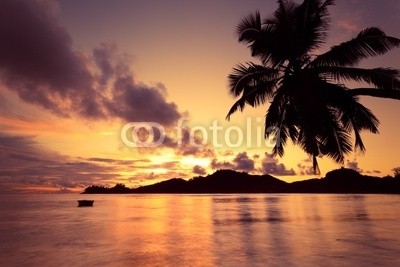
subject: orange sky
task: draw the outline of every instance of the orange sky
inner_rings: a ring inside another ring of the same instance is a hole
[[[6,37],[10,30],[18,34],[10,37],[10,45],[0,46],[1,77],[0,96],[0,186],[4,191],[23,190],[78,191],[91,184],[112,185],[118,181],[134,187],[173,177],[187,178],[212,172],[219,168],[230,168],[262,174],[266,166],[279,178],[288,181],[310,178],[311,165],[306,154],[296,147],[289,145],[283,158],[274,159],[265,153],[269,151],[265,146],[257,146],[257,133],[263,126],[263,117],[267,107],[252,109],[247,106],[244,112],[235,114],[229,122],[224,119],[234,100],[227,92],[227,76],[237,63],[252,60],[246,47],[238,43],[234,34],[236,25],[243,15],[258,8],[263,16],[271,14],[278,5],[273,1],[201,1],[188,3],[179,1],[63,1],[42,0],[18,2],[5,1],[0,4],[0,34]],[[355,168],[367,174],[382,176],[392,174],[392,169],[400,166],[398,156],[400,145],[398,141],[400,101],[365,98],[361,100],[380,120],[379,135],[363,134],[367,151],[364,155],[357,153],[349,155],[344,166]],[[339,1],[332,9],[332,30],[326,48],[351,38],[366,26],[379,26],[390,35],[400,37],[399,2],[394,0],[365,1]],[[200,126],[207,129],[208,143],[202,147],[194,147],[186,143],[181,147],[172,139],[157,148],[129,148],[122,142],[120,132],[125,123],[137,121],[155,121],[164,126],[169,136],[176,139],[178,118],[186,118],[184,124],[187,131]],[[364,62],[365,67],[377,66],[400,68],[400,50],[395,50],[387,55]],[[319,160],[322,174],[340,166],[325,157]],[[236,142],[234,126],[245,134],[242,145],[234,148],[228,144]],[[210,129],[214,122],[222,128],[215,137]],[[249,129],[246,124],[249,120],[252,125]],[[251,145],[246,144],[249,137]]]

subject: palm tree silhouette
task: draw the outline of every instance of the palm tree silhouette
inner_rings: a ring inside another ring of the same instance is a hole
[[[270,101],[265,120],[265,137],[273,136],[280,137],[273,149],[273,154],[283,156],[286,142],[290,139],[312,157],[315,172],[319,172],[317,157],[326,155],[335,161],[343,164],[345,155],[353,150],[351,132],[355,137],[354,148],[364,152],[365,148],[360,133],[363,129],[378,134],[378,120],[371,111],[359,103],[358,96],[365,95],[385,98],[400,99],[400,90],[399,70],[388,68],[378,68],[368,69],[355,67],[360,61],[369,57],[381,55],[400,45],[400,39],[388,36],[381,30],[375,27],[366,28],[353,39],[332,47],[328,52],[318,55],[312,54],[325,43],[329,24],[328,7],[334,4],[334,0],[306,0],[300,4],[287,0],[278,0],[279,7],[270,18],[262,20],[258,11],[250,14],[242,19],[237,27],[238,41],[247,44],[251,50],[252,56],[260,60],[260,64],[250,63],[238,64],[229,76],[229,91],[235,97],[239,97],[227,114],[227,119],[238,110],[242,111],[246,104],[255,107]],[[344,83],[350,81],[368,83],[372,88],[348,88]]]

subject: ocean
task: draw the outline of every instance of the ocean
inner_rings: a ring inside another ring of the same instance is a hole
[[[0,266],[314,266],[318,265],[333,266],[400,266],[400,195],[394,195],[250,194],[212,195],[80,195],[76,194],[52,195],[0,195]],[[77,199],[95,199],[94,207],[77,207]]]

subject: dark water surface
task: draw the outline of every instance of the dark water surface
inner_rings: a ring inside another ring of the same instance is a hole
[[[279,194],[231,195],[67,195],[0,195],[0,266],[234,266],[313,266],[317,265],[334,266],[400,266],[400,195],[285,195]],[[75,201],[84,198],[95,199],[94,207],[78,208]]]

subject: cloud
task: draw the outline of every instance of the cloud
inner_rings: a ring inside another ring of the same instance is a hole
[[[332,18],[336,19],[332,23],[332,32],[343,37],[342,41],[346,40],[346,39],[355,37],[355,34],[368,27],[374,26],[381,27],[385,25],[383,29],[388,33],[396,33],[398,29],[397,25],[398,23],[398,16],[394,15],[399,9],[399,0],[385,0],[383,5],[381,1],[360,1],[336,1],[334,6],[331,8],[332,12]]]
[[[315,172],[313,168],[312,163],[310,159],[305,159],[297,165],[297,166],[299,170],[299,174],[302,175],[315,175]]]
[[[167,102],[163,94],[162,89],[148,86],[142,83],[137,83],[136,84],[131,74],[123,74],[117,73],[111,91],[111,97],[105,100],[104,101],[104,105],[109,115],[123,119],[127,121],[138,121],[157,122],[164,125],[171,126],[181,117],[181,115],[176,104],[172,102]]]
[[[66,115],[63,105],[66,99],[71,100],[70,108],[75,108],[78,113],[87,116],[101,114],[100,110],[89,110],[98,106],[93,102],[96,97],[91,96],[92,91],[86,89],[92,86],[92,77],[85,64],[85,58],[80,54],[72,50],[72,40],[66,29],[59,25],[49,5],[45,5],[38,1],[20,1],[6,0],[0,2],[0,35],[3,41],[0,45],[1,76],[6,85],[16,91],[21,99],[27,102],[39,105],[58,114]]]
[[[250,159],[247,154],[247,152],[240,152],[242,153],[238,153],[232,161],[233,162],[224,161],[220,162],[215,158],[211,161],[210,166],[213,169],[229,169],[239,171],[251,172],[255,170],[254,165],[255,164],[254,160]]]
[[[354,20],[354,16],[352,20],[348,19],[345,19],[339,20],[337,24],[341,29],[353,34],[358,33],[361,29],[358,22]]]
[[[164,140],[162,144],[161,148],[169,148],[173,149],[177,155],[186,156],[191,156],[207,158],[215,157],[215,152],[213,147],[209,144],[202,144],[202,138],[196,135],[191,137],[190,131],[187,127],[183,127],[179,129],[174,129],[174,132],[167,132]],[[155,141],[159,138],[155,132]]]
[[[261,168],[255,168],[255,163],[259,162],[260,156],[256,154],[251,157],[248,156],[247,152],[238,152],[235,156],[231,161],[219,161],[215,158],[211,160],[210,167],[213,169],[229,169],[239,171],[260,173],[267,174],[283,176],[292,175],[296,175],[296,172],[292,169],[288,170],[284,164],[277,162],[279,161],[267,153],[265,153],[265,157],[261,159]]]
[[[59,188],[80,188],[91,184],[97,181],[101,181],[105,182],[119,177],[115,173],[115,166],[104,166],[87,162],[79,161],[42,149],[38,145],[31,137],[11,136],[0,134],[0,160],[3,166],[8,166],[0,170],[0,179],[1,187],[6,187],[13,184],[28,185],[39,185]]]
[[[248,157],[247,153],[246,152],[242,152],[237,154],[233,161],[235,164],[236,165],[235,168],[237,170],[248,172],[250,172],[254,170],[254,161]]]
[[[210,167],[213,169],[235,169],[235,165],[232,163],[227,161],[219,162],[218,161],[215,157],[214,160],[213,158],[210,164]]]
[[[0,133],[0,161],[2,165],[8,167],[0,169],[0,191],[9,191],[13,188],[20,190],[26,187],[36,186],[55,189],[64,192],[71,189],[78,190],[93,184],[112,186],[116,183],[131,183],[135,185],[139,185],[147,180],[165,179],[175,177],[187,177],[187,174],[183,172],[179,161],[167,161],[156,165],[147,159],[125,160],[121,160],[109,158],[97,158],[67,157],[42,148],[35,142],[33,137],[25,136],[12,136]],[[120,174],[122,172],[129,173],[135,174],[129,178]],[[202,171],[198,167],[196,171]]]
[[[59,116],[74,116],[92,120],[119,119],[130,121],[154,121],[169,126],[182,116],[176,104],[166,100],[166,88],[161,84],[150,86],[135,80],[129,67],[129,57],[125,55],[120,55],[115,45],[109,44],[102,44],[95,48],[92,55],[87,55],[73,49],[73,41],[67,30],[61,26],[55,15],[56,5],[54,1],[24,0],[17,1],[11,0],[0,1],[0,35],[3,42],[0,42],[0,78],[7,88],[15,93],[24,101],[41,107]]]
[[[207,174],[206,170],[202,167],[198,165],[194,166],[192,171],[194,174],[201,175],[205,175]]]
[[[233,156],[234,154],[235,153],[231,150],[227,150],[223,152],[222,155],[223,156]]]
[[[100,163],[104,163],[118,165],[132,166],[136,166],[137,163],[150,163],[150,160],[146,159],[127,160],[120,160],[108,158],[87,158],[77,157],[78,160],[86,161],[91,162],[95,162],[96,164]]]
[[[392,171],[393,171],[395,177],[398,178],[400,174],[400,167],[396,167],[391,170]]]
[[[111,186],[117,183],[129,183],[130,186],[137,186],[143,184],[147,184],[149,180],[161,180],[175,177],[188,178],[188,169],[182,169],[181,161],[171,160],[159,163],[155,163],[146,158],[129,160],[123,160],[110,158],[94,157],[89,158],[64,156],[43,148],[35,140],[33,136],[14,136],[0,132],[0,163],[7,168],[0,168],[0,191],[4,191],[21,190],[34,187],[52,189],[50,190],[64,192],[68,190],[81,191],[83,188],[93,184]],[[195,166],[192,170],[195,173],[202,175],[206,174],[204,169],[199,166]]]
[[[44,188],[62,189],[62,191],[72,189],[79,190],[93,184],[112,185],[118,182],[126,182],[126,178],[120,175],[121,170],[128,173],[143,170],[162,168],[174,171],[179,170],[179,166],[178,162],[167,162],[155,165],[145,159],[131,160],[121,160],[106,158],[97,158],[67,157],[42,148],[35,142],[33,137],[25,136],[11,136],[0,132],[0,163],[7,168],[0,168],[0,191],[8,191],[14,188],[20,190],[26,187],[38,186]]]
[[[102,44],[97,48],[93,49],[93,54],[92,54],[94,62],[97,66],[100,73],[98,77],[98,80],[99,84],[104,86],[108,84],[108,83],[115,74],[115,68],[111,62],[110,63],[110,58],[114,57],[114,53],[117,49],[116,45],[114,44]]]
[[[359,168],[358,163],[355,159],[354,161],[347,160],[346,165],[347,168],[351,169],[360,173],[363,173],[364,172],[363,169]]]
[[[377,170],[365,170],[359,167],[359,163],[355,160],[351,161],[352,160],[347,160],[346,163],[346,167],[355,171],[360,172],[358,173],[371,174],[381,174],[381,171]]]
[[[381,174],[381,171],[377,170],[373,170],[371,171],[367,171],[364,173],[369,174]]]
[[[278,160],[271,155],[265,152],[265,156],[262,161],[262,172],[265,174],[275,175],[282,176],[296,175],[295,171],[292,169],[288,170],[284,164],[280,163],[278,163]]]
[[[149,180],[150,181],[152,182],[150,184],[162,181],[173,178],[188,178],[188,174],[181,171],[171,171],[173,170],[164,173],[148,172],[141,172],[136,174],[130,178],[129,177],[129,182],[134,184],[138,186],[143,185],[149,184]]]

